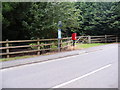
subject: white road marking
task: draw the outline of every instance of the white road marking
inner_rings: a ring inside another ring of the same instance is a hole
[[[79,51],[79,56],[81,54],[85,54],[87,52],[85,51],[81,51],[80,53]]]
[[[77,78],[71,80],[67,82],[57,85],[51,88],[59,88],[66,85],[76,81],[88,76],[102,70],[111,66],[113,64],[109,64],[105,66],[91,72],[81,76]]]

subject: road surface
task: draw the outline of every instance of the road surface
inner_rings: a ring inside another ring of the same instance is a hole
[[[39,63],[25,65],[16,67],[8,68],[1,70],[2,72],[2,88],[118,88],[118,44],[110,44],[101,49],[101,47],[97,48],[94,51],[86,53],[72,56],[58,59],[53,60]]]

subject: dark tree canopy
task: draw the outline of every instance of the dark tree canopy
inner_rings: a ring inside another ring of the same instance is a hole
[[[2,11],[2,36],[3,40],[9,39],[10,40],[27,39],[46,38],[57,38],[57,33],[58,25],[57,27],[58,21],[62,21],[62,37],[71,36],[71,33],[75,32],[79,35],[101,35],[110,34],[119,35],[120,33],[120,2],[3,2],[2,5],[3,10]]]

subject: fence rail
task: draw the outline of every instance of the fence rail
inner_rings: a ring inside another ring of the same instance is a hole
[[[28,53],[32,53],[36,52],[37,55],[40,55],[42,51],[47,51],[56,50],[61,49],[59,50],[65,49],[70,46],[71,46],[73,41],[72,42],[71,37],[66,37],[68,38],[62,38],[60,41],[60,48],[58,48],[58,40],[57,38],[51,39],[44,39],[28,40],[20,40],[10,41],[8,40],[4,41],[0,41],[0,44],[2,44],[2,48],[1,46],[0,49],[2,52],[0,54],[2,56],[6,56],[8,58],[11,56],[9,55],[23,54]],[[101,36],[77,36],[76,44],[77,43],[102,43],[117,42],[119,41],[117,36],[113,35],[103,35]],[[22,51],[20,50],[17,51],[16,49],[21,49],[22,47]],[[13,50],[12,52],[12,49],[15,49],[15,51]]]
[[[6,56],[8,59],[10,56],[11,55],[17,54],[30,53],[37,52],[37,55],[40,55],[41,53],[41,51],[52,50],[58,50],[58,46],[57,48],[58,42],[57,44],[58,40],[59,39],[55,38],[53,39],[43,39],[29,40],[23,40],[9,41],[8,40],[4,41],[0,41],[0,44],[2,44],[2,48],[1,46],[0,49],[2,52],[3,53],[0,53],[1,56]],[[60,49],[66,48],[64,47],[67,46],[71,41],[68,41],[72,38],[70,37],[66,37],[68,38],[62,38],[61,41],[60,45],[61,45]],[[11,51],[11,49],[21,49],[21,48],[25,51]],[[31,50],[25,50],[22,48],[29,49]],[[29,45],[31,44],[36,44],[34,45]],[[17,46],[15,45],[17,42]],[[67,45],[63,45],[63,44],[67,44]],[[56,48],[51,47],[53,46]],[[23,45],[20,44],[22,43]],[[27,42],[27,46],[26,44]]]

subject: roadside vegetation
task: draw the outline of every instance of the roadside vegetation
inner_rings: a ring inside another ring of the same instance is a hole
[[[34,40],[39,38],[40,39],[45,39],[58,38],[58,22],[61,21],[62,23],[61,30],[62,38],[67,37],[71,37],[72,33],[77,33],[77,36],[89,36],[110,35],[120,35],[120,2],[2,2],[2,13],[0,13],[1,18],[0,19],[1,21],[2,19],[2,41],[25,40]],[[16,47],[28,44],[34,46],[30,46],[30,48],[24,48],[24,50],[31,50],[51,48],[54,49],[58,47],[58,44],[46,46],[35,47],[40,42],[20,43],[14,43],[14,45],[11,43],[8,44],[8,42],[3,44],[2,43],[2,47],[11,46],[17,46]],[[16,57],[10,56],[12,57],[8,59],[9,55],[8,54],[6,59],[0,59],[0,61],[14,60],[17,59],[33,57],[33,52],[32,55],[28,56],[21,56],[23,55],[27,55],[28,51],[26,54],[22,53],[22,55],[20,54]],[[92,44],[94,43],[90,44],[77,44],[76,49],[82,49],[100,45],[105,45],[102,43],[98,43]],[[12,49],[3,49],[3,53],[5,52],[9,53],[9,51],[11,52],[22,51],[23,48],[18,49],[14,49],[10,48]],[[52,54],[53,53],[49,51],[44,54],[44,50],[41,50],[43,56],[44,55],[48,54]],[[39,44],[49,44],[46,42],[42,42]],[[67,46],[67,43],[62,44]],[[53,42],[51,40],[50,44],[55,42]],[[73,47],[69,47],[72,49],[73,51]],[[58,52],[56,51],[52,51],[56,53]],[[38,54],[39,56],[39,51]]]
[[[32,55],[28,56],[21,56],[8,58],[2,58],[1,57],[0,62],[3,61],[8,61],[13,60],[26,58],[35,57],[35,54],[34,56]]]
[[[115,35],[120,35],[120,31],[119,33],[120,27],[120,2],[2,2],[2,31],[2,39],[5,40],[7,39],[12,40],[21,40],[34,39],[41,38],[39,39],[46,38],[57,38],[58,22],[58,21],[62,21],[62,28],[61,26],[62,32],[62,37],[71,37],[72,32],[76,32],[78,36],[85,35],[106,35],[110,34]]]
[[[103,45],[109,44],[107,43],[92,43],[90,44],[76,44],[76,48],[79,49],[81,49],[93,47]]]

